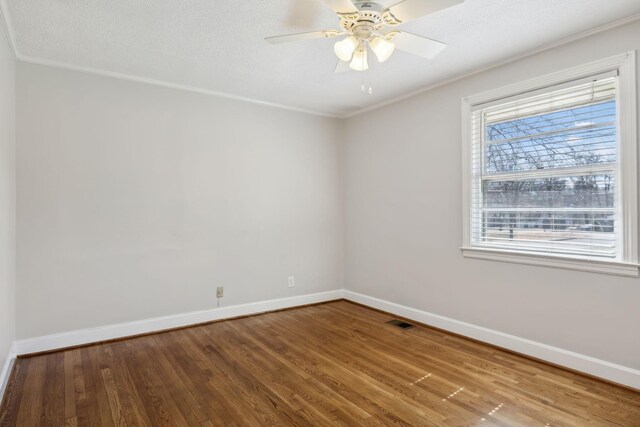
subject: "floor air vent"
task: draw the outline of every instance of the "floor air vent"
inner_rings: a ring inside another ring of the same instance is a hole
[[[411,324],[400,320],[394,319],[387,322],[389,324],[398,327],[402,329],[409,329],[413,327],[414,325]]]

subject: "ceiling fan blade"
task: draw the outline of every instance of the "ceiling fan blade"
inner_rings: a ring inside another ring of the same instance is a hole
[[[334,70],[334,73],[338,74],[346,72],[351,71],[351,68],[349,67],[349,63],[339,60]]]
[[[441,42],[424,37],[405,32],[398,32],[392,39],[396,49],[415,55],[429,59],[434,57],[446,48],[446,44]]]
[[[298,41],[307,40],[317,39],[322,38],[333,38],[344,33],[332,30],[325,30],[323,31],[319,31],[300,33],[285,35],[269,37],[265,38],[266,41],[271,44],[278,44]]]
[[[409,21],[438,11],[447,8],[451,7],[464,2],[464,0],[405,0],[387,9],[388,12],[400,23]]]
[[[287,19],[285,20],[285,24],[287,27],[300,28],[311,28],[315,27],[321,13],[324,8],[322,4],[316,0],[297,0],[292,3]]]
[[[345,14],[356,13],[359,11],[352,2],[351,0],[324,0],[327,5],[334,11],[340,14]]]

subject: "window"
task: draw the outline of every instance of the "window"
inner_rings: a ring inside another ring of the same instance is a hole
[[[465,169],[465,239],[462,250],[466,256],[637,276],[637,207],[634,55],[632,53],[463,100]]]

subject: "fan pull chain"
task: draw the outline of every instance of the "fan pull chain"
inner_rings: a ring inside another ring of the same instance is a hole
[[[366,92],[366,87],[365,83],[366,81],[365,76],[366,78],[366,71],[364,71],[365,67],[365,58],[369,56],[367,55],[362,55],[361,63],[362,75],[361,92],[364,93]],[[363,47],[366,52],[367,48],[367,47],[365,42],[363,42]]]
[[[368,70],[366,71],[368,79],[368,94],[371,95],[373,94],[373,89],[371,81],[372,79],[372,70],[374,61],[373,56],[370,62]]]
[[[364,93],[368,93],[369,95],[373,94],[373,90],[371,82],[371,70],[374,61],[369,61],[368,59],[369,55],[363,55],[362,62],[362,68],[364,69],[366,59],[368,67],[366,71],[362,71],[362,75],[361,92]],[[365,40],[364,45],[364,49],[368,49],[367,43]]]

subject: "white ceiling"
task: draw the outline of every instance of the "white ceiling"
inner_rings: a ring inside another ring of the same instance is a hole
[[[332,40],[323,39],[284,45],[268,45],[263,39],[268,36],[324,29],[337,28],[337,16],[320,0],[2,0],[13,30],[18,55],[24,60],[32,58],[163,81],[333,115],[342,116],[490,64],[498,62],[566,37],[639,13],[639,0],[473,0],[401,26],[405,30],[448,43],[448,48],[432,61],[397,52],[384,64],[374,64],[371,74],[375,94],[367,95],[360,93],[361,73],[334,74],[335,59]],[[387,6],[398,1],[382,0]]]

